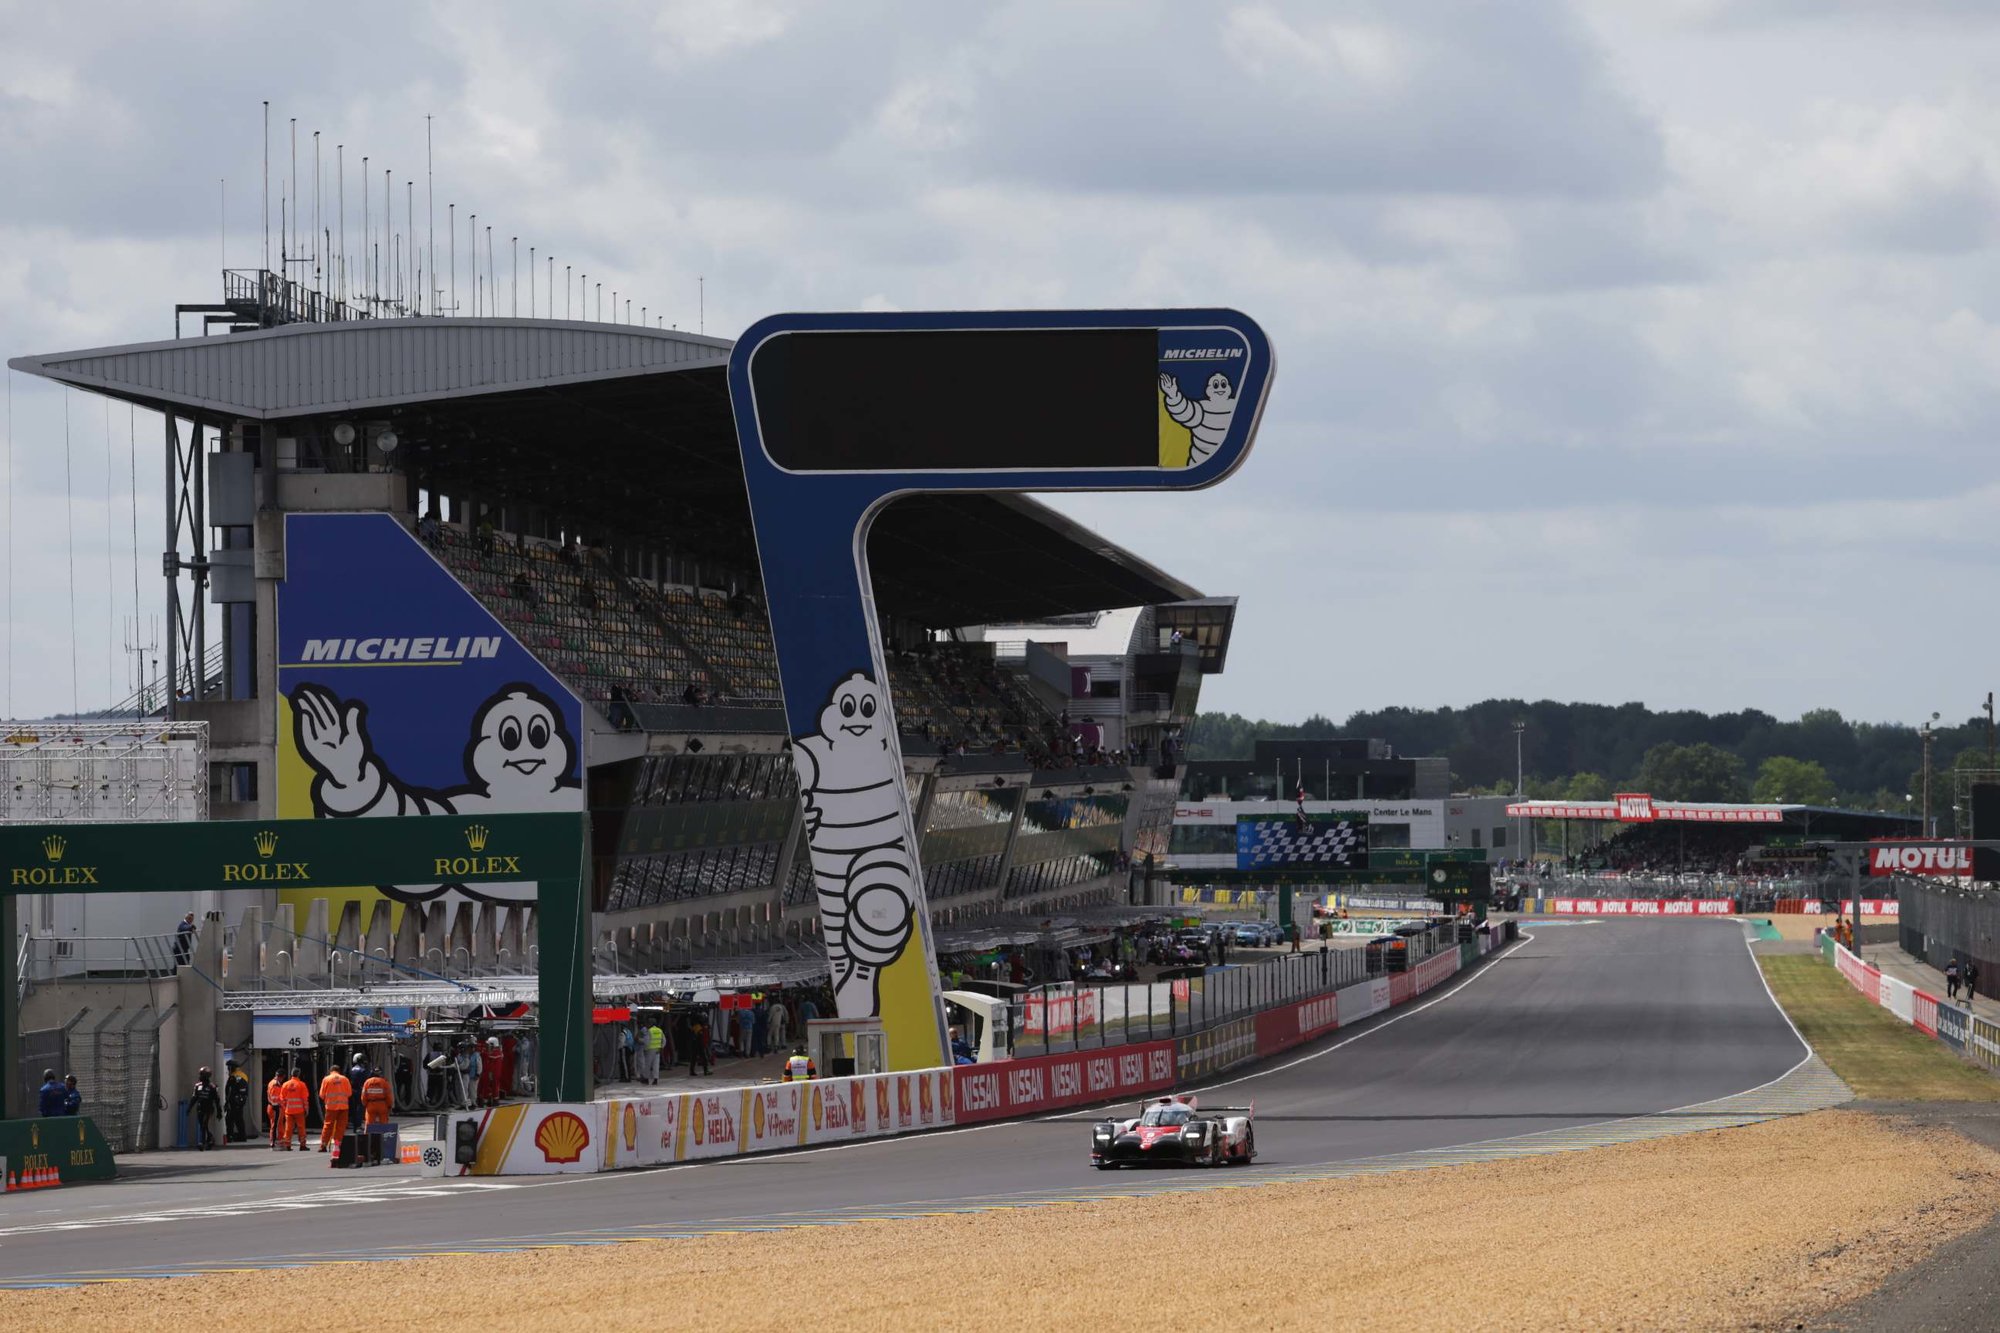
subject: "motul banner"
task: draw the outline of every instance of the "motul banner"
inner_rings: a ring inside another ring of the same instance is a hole
[[[1872,876],[1885,876],[1898,873],[1914,875],[1968,877],[1972,876],[1972,848],[1960,846],[1922,846],[1882,844],[1869,848],[1869,869]]]
[[[1778,899],[1771,910],[1779,914],[1799,913],[1804,914],[1845,915],[1852,911],[1852,900]],[[1864,915],[1883,916],[1899,916],[1899,900],[1862,899],[1862,911]]]
[[[952,1070],[957,1123],[972,1123],[1115,1099],[1122,1096],[1170,1089],[1176,1081],[1175,1042],[1162,1040],[1096,1052],[1012,1060],[990,1065],[959,1066]]]
[[[1669,900],[1579,899],[1558,898],[1543,900],[1542,909],[1546,914],[1570,915],[1670,917],[1677,916],[1726,916],[1736,914],[1735,901],[1727,899],[1673,899]]]

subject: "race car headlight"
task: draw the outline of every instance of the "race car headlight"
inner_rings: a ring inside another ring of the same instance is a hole
[[[1187,1138],[1198,1139],[1204,1136],[1205,1131],[1205,1127],[1198,1125],[1190,1125],[1183,1130],[1183,1135]]]
[[[1098,1126],[1093,1131],[1095,1139],[1102,1140],[1108,1140],[1113,1137],[1112,1130],[1107,1126]]]

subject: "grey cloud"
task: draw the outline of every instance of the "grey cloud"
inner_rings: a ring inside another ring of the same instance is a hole
[[[1649,190],[1660,180],[1662,154],[1655,130],[1606,78],[1602,58],[1563,7],[1541,0],[1503,5],[1461,2],[1412,8],[1384,3],[1288,4],[1266,7],[1305,34],[1329,20],[1382,25],[1392,34],[1399,69],[1376,84],[1299,64],[1256,70],[1228,57],[1225,12],[1209,5],[1066,7],[1061,41],[1051,42],[1038,7],[1018,7],[989,23],[977,92],[979,116],[970,163],[1036,181],[1147,193],[1464,192],[1595,196]]]

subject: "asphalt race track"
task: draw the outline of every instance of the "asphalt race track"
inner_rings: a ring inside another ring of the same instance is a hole
[[[1252,1070],[1211,1082],[1210,1103],[1255,1101],[1259,1163],[1217,1172],[1097,1172],[1088,1166],[1087,1124],[1095,1112],[770,1156],[555,1180],[424,1181],[402,1171],[387,1180],[259,1171],[201,1172],[0,1198],[0,1285],[15,1286],[445,1252],[473,1252],[942,1211],[967,1206],[1101,1196],[1171,1178],[1234,1183],[1314,1165],[1475,1143],[1657,1113],[1744,1091],[1781,1077],[1808,1054],[1765,990],[1738,923],[1722,920],[1533,924],[1532,937],[1433,995]]]

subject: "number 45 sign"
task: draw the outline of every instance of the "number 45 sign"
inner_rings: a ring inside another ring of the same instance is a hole
[[[885,505],[899,496],[941,492],[1190,490],[1214,485],[1238,468],[1249,452],[1274,369],[1268,340],[1253,320],[1229,310],[776,315],[749,328],[731,352],[729,383],[802,802],[817,900],[840,1019],[880,1021],[892,1070],[947,1064],[935,957],[866,554],[869,527]]]

